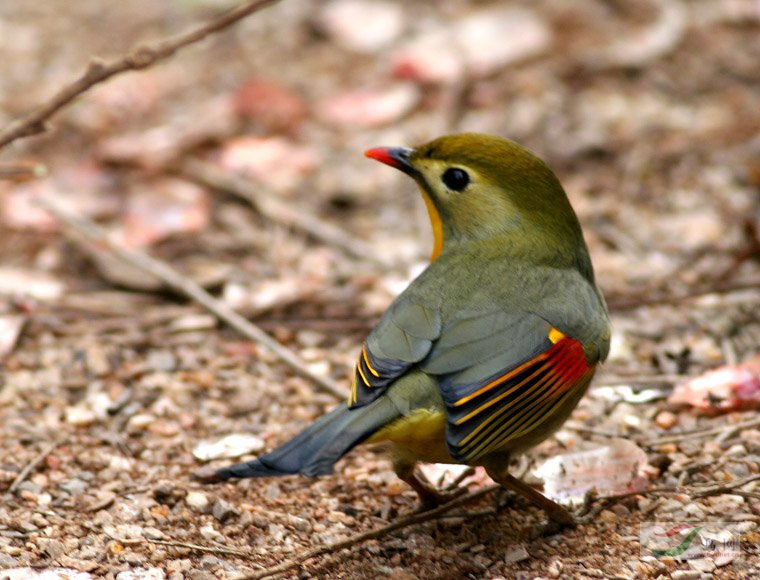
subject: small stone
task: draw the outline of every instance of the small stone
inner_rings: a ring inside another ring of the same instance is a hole
[[[561,574],[563,568],[563,564],[560,560],[556,560],[551,562],[546,571],[548,576],[552,578],[559,578]]]
[[[618,521],[618,517],[615,513],[610,510],[603,510],[599,515],[599,519],[606,523],[610,523],[610,524],[614,523]]]
[[[701,572],[694,570],[675,570],[671,575],[671,580],[698,580],[701,576]]]
[[[273,500],[278,498],[281,494],[281,488],[277,483],[273,482],[268,485],[264,491],[264,494],[267,499]]]
[[[233,516],[235,515],[239,515],[240,511],[228,502],[218,499],[214,504],[212,508],[212,514],[218,521],[223,523]]]
[[[200,533],[202,537],[210,541],[214,541],[220,543],[224,543],[224,536],[219,532],[211,525],[207,525],[200,528]]]
[[[655,422],[658,427],[665,430],[668,430],[678,424],[678,416],[670,411],[663,411],[658,413],[655,419]]]
[[[202,492],[192,491],[185,496],[185,502],[195,511],[202,513],[207,513],[210,507],[210,502],[208,496]]]
[[[150,369],[160,372],[170,372],[174,371],[177,365],[177,361],[175,356],[171,350],[151,350],[146,359],[146,366]]]
[[[95,414],[91,409],[81,406],[72,406],[66,408],[65,415],[65,420],[67,423],[76,427],[86,427],[93,424],[98,420]]]
[[[88,486],[87,482],[77,478],[73,478],[60,484],[60,489],[65,492],[72,496],[78,496],[83,494],[86,490]]]
[[[699,571],[701,573],[712,573],[716,568],[715,563],[712,558],[695,558],[693,559],[689,559],[688,562],[689,567],[693,570]]]
[[[517,563],[532,558],[523,544],[518,544],[518,545],[510,547],[504,557],[504,562],[507,564]]]
[[[725,451],[723,455],[734,457],[743,457],[747,456],[747,450],[745,446],[741,444],[734,444]]]
[[[39,495],[44,489],[38,484],[28,480],[22,482],[18,485],[16,489],[20,492],[26,492],[35,495]]]
[[[46,538],[39,538],[37,542],[40,548],[52,559],[57,559],[66,552],[65,547],[62,541]]]
[[[161,540],[166,538],[165,534],[160,530],[154,527],[148,526],[143,529],[143,536],[147,539],[156,539]]]
[[[202,441],[196,445],[193,450],[193,454],[199,461],[209,461],[213,459],[226,458],[230,459],[238,457],[245,454],[254,453],[258,453],[264,449],[265,443],[261,438],[251,434],[241,433],[243,434],[231,434],[219,439]]]
[[[164,580],[166,576],[162,569],[158,568],[145,568],[139,567],[134,569],[120,572],[116,575],[116,580]]]

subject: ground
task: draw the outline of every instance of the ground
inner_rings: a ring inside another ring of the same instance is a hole
[[[444,0],[428,3],[285,0],[151,68],[123,75],[97,86],[55,117],[45,134],[17,141],[0,152],[0,494],[0,568],[20,579],[37,570],[67,569],[100,578],[228,578],[280,564],[306,551],[386,525],[413,513],[416,500],[380,454],[360,448],[341,461],[332,476],[203,484],[195,479],[202,443],[246,433],[251,453],[282,443],[335,403],[335,398],[197,304],[165,288],[141,270],[127,267],[34,204],[45,195],[63,211],[98,222],[123,245],[150,253],[191,277],[299,355],[311,371],[345,390],[360,342],[396,294],[423,268],[432,243],[424,207],[410,180],[361,156],[368,146],[417,144],[451,131],[483,131],[511,137],[534,150],[556,170],[579,216],[614,323],[612,355],[565,428],[532,452],[516,470],[627,441],[627,457],[642,456],[629,496],[593,502],[594,521],[550,536],[534,538],[531,532],[544,515],[518,498],[485,496],[440,516],[304,562],[284,573],[289,577],[492,578],[742,578],[760,575],[758,552],[760,427],[757,369],[748,377],[730,365],[745,399],[713,397],[705,410],[670,398],[675,388],[711,369],[752,360],[760,342],[760,10],[752,0],[471,2]],[[10,0],[0,5],[0,127],[23,114],[81,73],[91,58],[116,59],[140,43],[168,38],[217,16],[219,2],[103,3],[91,0],[32,3]],[[649,522],[724,522],[741,546],[734,557],[657,558],[640,545]],[[598,494],[629,465],[604,456],[578,466],[580,479],[596,481]],[[224,188],[220,177],[243,173],[245,186]],[[469,489],[488,484],[477,472]],[[44,165],[46,176],[27,175]]]

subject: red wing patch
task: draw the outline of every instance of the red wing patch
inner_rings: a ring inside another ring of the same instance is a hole
[[[456,458],[464,462],[470,462],[489,453],[508,446],[509,441],[523,436],[545,424],[558,412],[566,408],[565,403],[580,396],[578,392],[586,389],[594,370],[594,366],[589,366],[581,343],[553,329],[547,338],[547,349],[536,356],[499,376],[492,379],[476,390],[447,405],[449,427],[447,438],[449,449]]]

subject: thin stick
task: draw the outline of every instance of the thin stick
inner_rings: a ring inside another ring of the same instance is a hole
[[[232,194],[250,203],[264,216],[287,227],[302,231],[322,242],[340,249],[349,255],[364,260],[368,260],[384,268],[390,265],[390,260],[365,241],[349,234],[347,231],[317,218],[313,213],[294,207],[289,203],[283,201],[261,186],[241,177],[219,169],[209,163],[198,160],[187,160],[169,168],[184,177],[212,189]]]
[[[667,294],[655,292],[651,295],[647,292],[641,292],[635,296],[627,295],[616,295],[608,296],[607,302],[610,310],[617,312],[637,309],[641,307],[677,304],[712,294],[727,294],[747,290],[756,290],[760,284],[760,279],[754,279],[734,281],[730,280],[713,280],[702,287],[681,293]]]
[[[678,433],[671,435],[653,439],[642,441],[641,444],[647,447],[652,447],[663,444],[672,443],[714,435],[721,435],[727,431],[732,433],[742,429],[750,429],[760,426],[760,418],[757,418],[733,424],[718,427],[695,430],[683,433]]]
[[[79,78],[62,88],[50,99],[19,119],[11,123],[0,132],[0,149],[19,138],[46,132],[46,122],[56,113],[94,86],[114,76],[128,71],[144,69],[172,56],[180,49],[197,42],[234,24],[247,16],[279,1],[280,0],[253,0],[233,9],[214,20],[195,29],[156,43],[139,46],[123,57],[109,63],[103,62],[97,59],[92,59],[86,70]]]
[[[727,483],[716,485],[696,491],[697,492],[690,496],[693,498],[699,498],[722,494],[730,494],[735,489],[743,486],[755,481],[760,480],[760,474],[755,474],[750,476]]]
[[[310,559],[352,547],[369,540],[380,538],[402,528],[436,519],[454,508],[484,496],[500,488],[500,485],[490,485],[455,499],[450,502],[431,510],[403,518],[380,528],[356,535],[344,540],[308,550],[293,558],[275,566],[244,575],[234,577],[233,580],[255,580],[283,573]]]
[[[8,490],[9,493],[13,493],[18,487],[29,475],[34,468],[38,465],[56,448],[63,443],[63,438],[58,438],[43,448],[41,452],[28,463],[24,467],[19,473],[10,486]]]
[[[146,539],[146,542],[161,545],[175,547],[182,547],[201,552],[205,552],[217,554],[222,554],[238,556],[246,558],[251,556],[249,552],[223,547],[209,547],[191,543],[169,540]]]
[[[343,401],[347,395],[331,380],[313,373],[297,355],[279,343],[258,327],[212,296],[196,283],[181,274],[165,263],[136,250],[128,250],[109,239],[103,230],[93,223],[83,218],[71,215],[50,199],[39,199],[38,203],[99,250],[106,249],[119,259],[159,279],[176,292],[190,298],[198,303],[246,337],[265,347],[277,356],[294,371],[313,382],[322,390]]]

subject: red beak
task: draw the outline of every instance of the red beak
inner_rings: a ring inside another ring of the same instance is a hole
[[[379,161],[404,172],[410,175],[414,175],[416,173],[409,160],[410,155],[413,153],[413,149],[401,147],[381,147],[365,150],[365,156]]]

